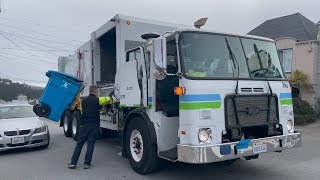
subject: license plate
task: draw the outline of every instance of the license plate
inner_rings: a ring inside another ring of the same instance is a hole
[[[267,151],[267,145],[262,143],[254,143],[253,146],[253,153],[257,154],[258,153],[268,152]]]
[[[18,144],[25,143],[25,141],[24,137],[15,137],[13,138],[12,139],[12,144]]]

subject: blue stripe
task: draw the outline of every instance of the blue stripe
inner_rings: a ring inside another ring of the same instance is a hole
[[[291,99],[292,97],[291,93],[280,93],[280,99]]]
[[[221,101],[221,98],[219,94],[200,94],[198,95],[186,95],[180,96],[179,100],[181,101],[179,102],[192,102],[209,101]]]
[[[152,102],[152,97],[148,97],[148,102]]]
[[[247,144],[252,142],[251,139],[243,139],[245,140],[241,140],[240,139],[239,144]]]

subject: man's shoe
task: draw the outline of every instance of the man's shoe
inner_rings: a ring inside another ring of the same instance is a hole
[[[76,167],[76,165],[69,163],[68,166],[69,169],[75,169]]]
[[[92,166],[89,164],[84,164],[83,168],[86,169],[88,169]]]

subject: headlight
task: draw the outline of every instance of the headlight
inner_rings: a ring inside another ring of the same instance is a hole
[[[47,131],[47,126],[41,126],[43,127],[37,128],[35,129],[34,134],[43,132]]]
[[[294,131],[294,127],[293,120],[289,120],[288,119],[287,124],[288,133],[293,133]]]
[[[211,131],[211,129],[209,128],[201,128],[203,129],[199,129],[198,136],[198,138],[200,143],[210,143],[212,138]]]

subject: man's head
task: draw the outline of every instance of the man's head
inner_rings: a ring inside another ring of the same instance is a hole
[[[91,87],[90,85],[89,92],[91,94],[93,94],[97,96],[99,95],[99,88],[96,86],[92,85]]]

